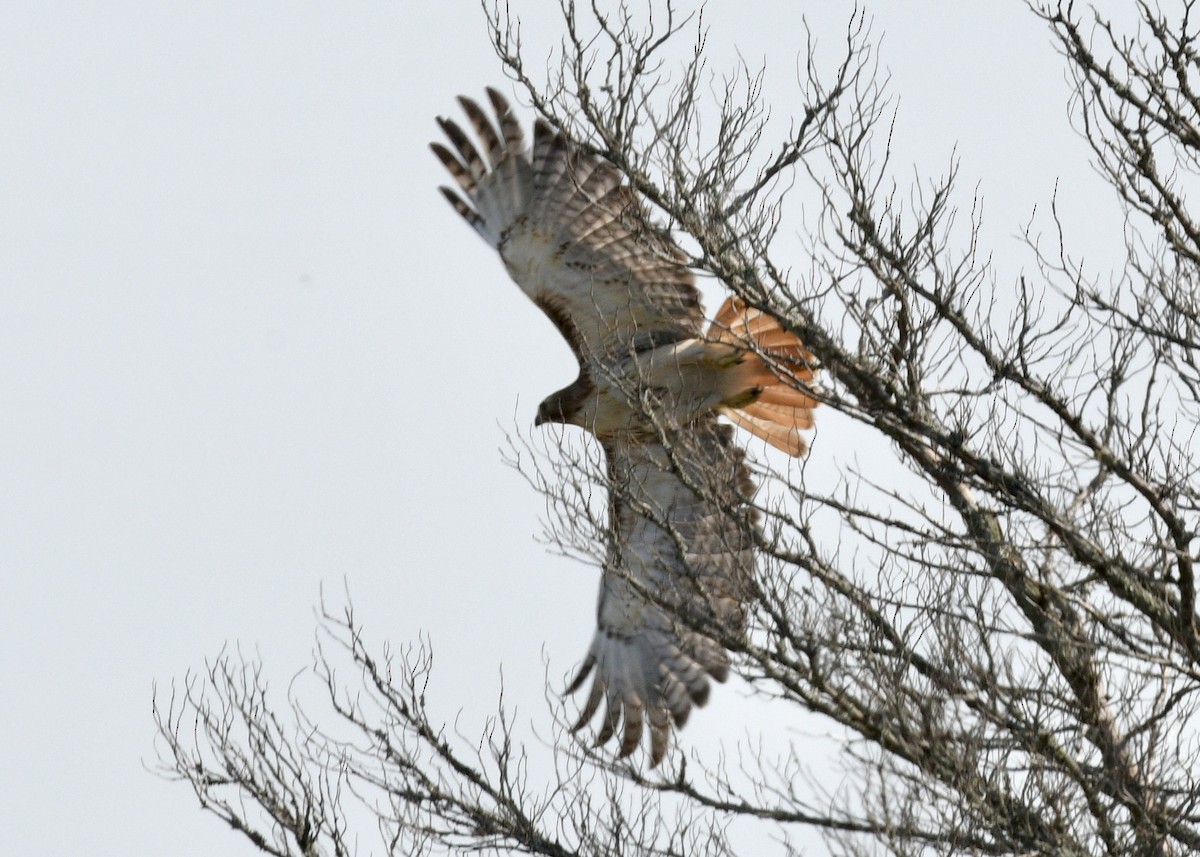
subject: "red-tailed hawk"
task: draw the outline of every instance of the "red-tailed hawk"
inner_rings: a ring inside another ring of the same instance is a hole
[[[730,657],[721,642],[742,635],[753,579],[753,521],[746,504],[754,488],[730,426],[717,423],[720,414],[791,455],[804,454],[815,401],[802,389],[812,380],[814,362],[799,340],[772,317],[730,297],[705,334],[699,294],[680,248],[650,223],[642,203],[610,163],[586,153],[539,119],[530,149],[505,99],[489,88],[495,123],[474,100],[459,98],[479,145],[451,120],[438,120],[452,147],[431,145],[462,191],[440,188],[452,205],[500,255],[510,276],[556,325],[578,358],[579,378],[541,403],[535,422],[577,425],[594,434],[606,453],[610,499],[607,553],[600,586],[596,636],[569,693],[595,673],[576,730],[606,704],[598,745],[620,730],[622,757],[634,751],[649,720],[652,765],[662,760],[672,723],[682,727],[692,708],[708,700],[709,678],[726,679]]]

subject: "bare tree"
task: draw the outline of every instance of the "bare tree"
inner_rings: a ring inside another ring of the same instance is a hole
[[[298,701],[273,709],[258,664],[227,655],[156,700],[164,772],[192,784],[202,804],[271,855],[354,854],[350,804],[373,814],[388,854],[436,850],[575,855],[733,853],[729,825],[743,821],[771,827],[785,842],[796,829],[819,829],[837,853],[945,854],[1166,855],[1200,852],[1200,653],[1195,600],[1196,531],[1200,518],[1200,230],[1186,199],[1200,171],[1200,66],[1192,1],[1166,10],[1138,1],[1139,29],[1125,34],[1089,7],[1030,1],[1031,13],[1049,27],[1076,87],[1071,116],[1128,213],[1127,264],[1104,281],[1085,275],[1058,234],[1027,237],[1034,273],[1001,282],[978,246],[978,208],[956,226],[956,171],[901,188],[889,174],[890,107],[863,14],[852,18],[840,62],[821,70],[808,47],[803,111],[783,133],[769,119],[756,76],[742,67],[710,91],[701,19],[660,3],[647,15],[562,1],[565,40],[546,80],[524,54],[519,25],[498,5],[487,18],[499,58],[538,114],[617,166],[690,250],[690,263],[797,332],[822,365],[821,401],[873,431],[911,478],[886,483],[861,472],[833,492],[760,462],[759,572],[750,635],[728,639],[739,672],[765,695],[824,716],[848,737],[843,759],[858,788],[831,791],[803,779],[800,754],[740,757],[740,773],[672,756],[658,774],[613,759],[558,725],[554,743],[555,778],[535,782],[502,710],[482,737],[467,740],[434,721],[426,709],[427,647],[378,656],[366,650],[352,612],[326,611],[316,670],[334,711],[310,718]],[[567,553],[602,552],[586,488],[604,480],[594,461],[566,450],[526,475],[552,498],[552,536]],[[787,192],[805,188],[820,204],[806,230],[809,273],[801,277],[776,251]],[[349,662],[359,681],[342,684],[335,664]]]

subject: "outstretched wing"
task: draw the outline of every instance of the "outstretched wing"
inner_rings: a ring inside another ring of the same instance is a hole
[[[703,314],[692,274],[683,263],[685,257],[668,237],[651,226],[638,196],[621,182],[621,174],[605,160],[583,152],[542,120],[535,123],[533,149],[526,149],[523,133],[504,98],[491,88],[486,91],[497,118],[495,125],[478,103],[466,98],[459,99],[482,148],[482,153],[458,125],[444,117],[438,120],[454,151],[436,142],[430,146],[455,179],[462,194],[443,186],[442,193],[485,240],[498,250],[510,275],[556,324],[581,361],[699,336]]]
[[[653,765],[665,754],[672,722],[682,727],[692,708],[708,701],[709,677],[725,681],[730,659],[721,640],[739,636],[745,628],[744,604],[751,595],[753,578],[752,519],[745,505],[754,488],[741,450],[732,443],[732,427],[718,423],[711,413],[686,429],[665,433],[665,442],[608,442],[611,540],[599,594],[597,631],[586,659],[569,690],[574,691],[594,672],[591,688],[575,730],[589,722],[604,701],[606,710],[597,745],[621,732],[620,756],[629,755],[638,745],[648,719]]]

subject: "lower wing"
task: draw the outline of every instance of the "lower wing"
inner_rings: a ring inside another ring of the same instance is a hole
[[[728,675],[729,657],[721,641],[742,635],[745,625],[744,605],[753,589],[753,519],[745,504],[754,488],[741,451],[732,442],[733,429],[709,414],[686,428],[668,432],[661,442],[606,442],[610,480],[610,544],[599,595],[597,631],[586,659],[569,690],[576,690],[594,673],[591,689],[575,728],[588,724],[604,701],[606,709],[596,744],[602,744],[620,730],[620,756],[627,756],[635,750],[649,721],[651,764],[657,764],[665,753],[672,723],[682,727],[693,708],[707,702],[711,678],[722,682]]]

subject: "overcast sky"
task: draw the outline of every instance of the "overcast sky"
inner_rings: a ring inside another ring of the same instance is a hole
[[[573,379],[574,365],[556,331],[507,279],[495,257],[434,191],[446,178],[427,148],[437,115],[457,112],[454,95],[506,85],[475,2],[253,2],[145,3],[8,3],[0,13],[0,739],[0,814],[5,853],[60,855],[254,854],[249,845],[199,810],[189,789],[155,779],[151,694],[232,644],[261,656],[279,688],[309,661],[320,587],[337,603],[347,587],[372,638],[400,645],[428,632],[437,656],[431,695],[448,718],[463,710],[468,735],[495,706],[503,665],[506,697],[525,721],[548,722],[542,687],[548,673],[555,688],[584,654],[592,631],[597,572],[548,554],[534,539],[544,504],[500,456],[506,430],[530,428],[538,400]],[[1046,208],[1056,185],[1071,239],[1099,260],[1120,242],[1120,214],[1087,165],[1087,149],[1066,123],[1067,83],[1047,33],[1021,3],[868,2],[898,105],[897,165],[940,176],[957,148],[965,199],[976,185],[986,201],[988,250],[1008,273],[1032,266],[1015,237],[1036,205]],[[768,91],[788,92],[802,35],[794,4],[758,1],[707,11],[715,70],[740,52],[752,66],[766,61]],[[689,725],[682,743],[738,738],[729,713],[745,701],[735,682]],[[824,414],[807,479],[835,479],[852,451],[840,445],[837,416]],[[808,14],[832,63],[851,4],[840,0]],[[548,43],[558,23],[550,0],[512,0],[532,39]]]

